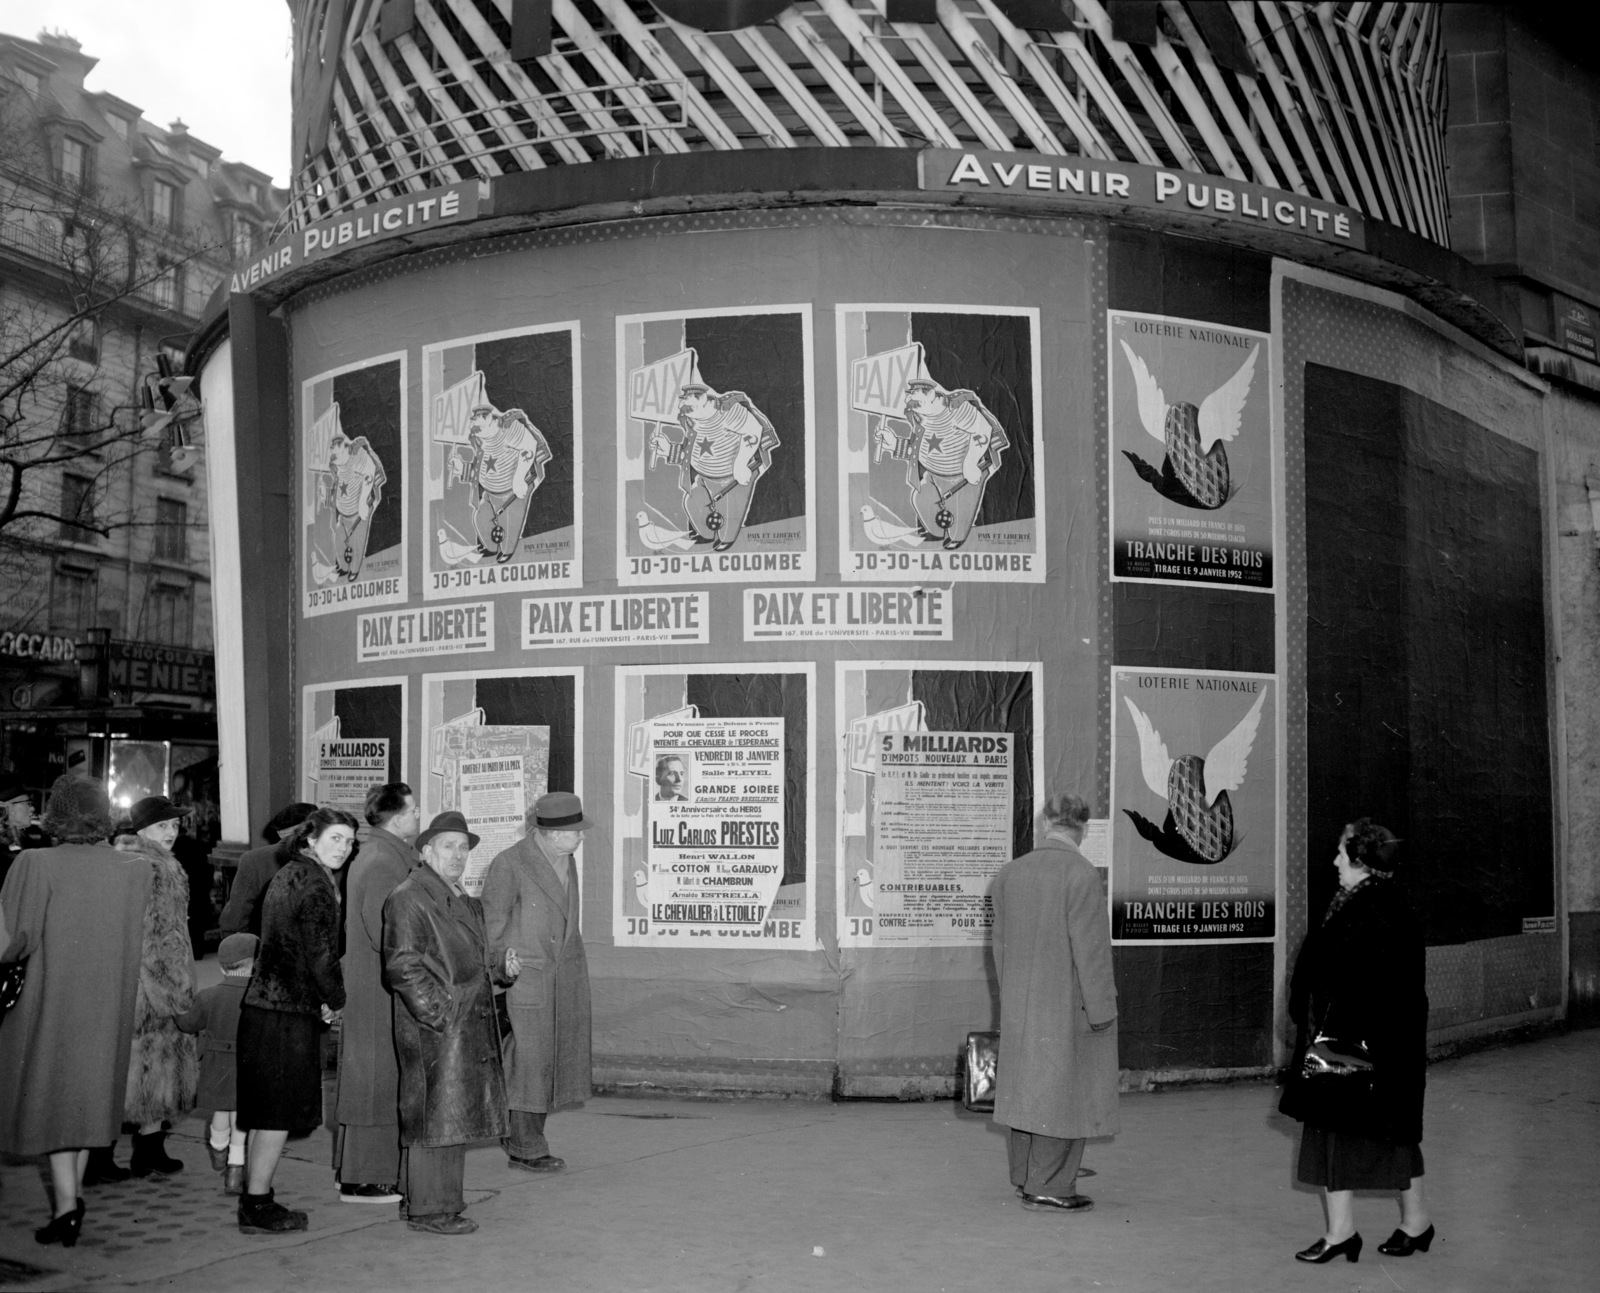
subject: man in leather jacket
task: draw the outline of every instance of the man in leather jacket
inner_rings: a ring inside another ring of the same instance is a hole
[[[465,1154],[468,1143],[502,1138],[508,1131],[507,1103],[493,995],[494,983],[509,984],[521,970],[516,950],[508,947],[503,959],[491,964],[481,905],[459,887],[469,852],[479,841],[460,812],[440,813],[416,841],[423,862],[388,897],[383,908],[384,978],[396,1000],[394,1031],[400,1074],[399,1099],[403,1209],[409,1229],[447,1236],[475,1232],[478,1224],[462,1215]]]

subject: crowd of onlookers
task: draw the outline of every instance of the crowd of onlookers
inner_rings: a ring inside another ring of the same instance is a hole
[[[196,1108],[209,1116],[206,1148],[245,1233],[274,1234],[306,1229],[307,1214],[277,1203],[272,1180],[289,1136],[330,1125],[339,1198],[354,1203],[398,1202],[409,1228],[435,1234],[469,1234],[477,1225],[462,1215],[466,1145],[501,1138],[511,1166],[540,1173],[561,1169],[544,1136],[546,1114],[589,1096],[589,1001],[573,854],[591,823],[575,794],[543,795],[528,816],[528,835],[491,862],[482,904],[461,886],[469,853],[481,841],[459,812],[444,812],[423,831],[414,794],[403,782],[372,787],[361,819],[338,807],[293,803],[263,828],[267,844],[243,855],[219,921],[221,983],[197,993],[188,878],[174,849],[187,809],[159,796],[142,799],[115,821],[102,782],[73,773],[56,780],[40,821],[16,822],[18,844],[0,888],[0,982],[22,987],[0,1019],[0,1150],[48,1160],[52,1214],[35,1239],[75,1246],[86,1216],[85,1189],[184,1168],[165,1146],[171,1127]],[[339,1077],[332,1111],[323,1109],[324,1038],[337,1028]],[[132,1130],[133,1150],[126,1167],[114,1155],[121,1128]]]

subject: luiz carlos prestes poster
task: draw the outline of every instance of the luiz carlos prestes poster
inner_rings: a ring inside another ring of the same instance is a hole
[[[1112,839],[1111,912],[1113,940],[1122,943],[1269,942],[1276,932],[1279,770],[1276,679],[1271,675],[1186,670],[1117,668],[1112,671]]]
[[[1114,580],[1207,584],[1271,592],[1274,579],[1274,437],[1270,414],[1270,335],[1191,320],[1111,310],[1107,312],[1111,506],[1111,576]]]

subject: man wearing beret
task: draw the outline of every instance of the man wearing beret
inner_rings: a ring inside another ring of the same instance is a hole
[[[508,950],[491,960],[481,905],[460,888],[469,853],[480,842],[460,812],[441,812],[416,840],[423,862],[388,896],[383,909],[384,978],[396,999],[394,1037],[399,1066],[400,1171],[404,1213],[409,1229],[441,1235],[469,1234],[478,1224],[462,1215],[465,1154],[468,1143],[503,1137],[507,1130],[506,1094],[493,996],[495,983],[512,984],[520,970],[516,951]]]
[[[552,1155],[544,1131],[547,1113],[582,1103],[591,1094],[591,1012],[589,979],[580,925],[580,884],[572,855],[594,823],[586,817],[578,795],[555,791],[539,798],[527,818],[528,835],[493,859],[484,880],[483,903],[489,938],[496,957],[514,949],[521,959],[522,973],[507,995],[512,1034],[505,1051],[511,1129],[505,1143],[511,1166],[534,1172],[560,1171],[565,1161]]]

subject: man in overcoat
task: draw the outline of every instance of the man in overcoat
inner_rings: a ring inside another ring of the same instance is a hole
[[[267,841],[265,845],[245,852],[240,858],[229,891],[229,895],[218,922],[222,934],[249,933],[259,938],[261,931],[261,903],[267,887],[284,862],[278,847],[283,837],[288,835],[315,810],[316,805],[297,801],[280,810],[262,829],[262,838]]]
[[[1093,1204],[1075,1188],[1086,1139],[1118,1132],[1118,1075],[1117,1010],[1105,892],[1094,868],[1079,851],[1089,814],[1087,803],[1074,796],[1057,796],[1046,805],[1042,818],[1044,845],[1004,866],[993,884],[993,953],[1000,986],[1000,1046],[994,1119],[1008,1128],[1011,1179],[1029,1210],[1082,1211]]]
[[[397,1106],[399,1074],[394,1048],[393,1001],[383,982],[383,909],[385,901],[416,865],[417,855],[411,844],[421,826],[415,798],[408,784],[397,782],[372,787],[364,803],[367,826],[358,833],[359,850],[349,866],[345,907],[346,939],[342,965],[347,996],[341,1027],[334,1149],[334,1166],[343,1202],[385,1203],[398,1201],[400,1150]]]
[[[528,818],[528,835],[493,859],[484,880],[483,903],[490,942],[497,958],[514,948],[521,960],[522,974],[508,994],[508,1012],[512,1030],[505,1052],[511,1127],[504,1143],[512,1166],[539,1173],[561,1170],[565,1161],[551,1154],[544,1126],[549,1112],[581,1103],[591,1094],[591,1009],[589,980],[580,924],[580,887],[573,854],[593,822],[585,816],[579,797],[566,791],[540,796]]]
[[[444,1235],[471,1234],[478,1224],[462,1216],[465,1155],[468,1143],[502,1137],[507,1129],[506,1095],[493,997],[495,983],[513,983],[520,969],[515,950],[491,960],[480,903],[459,886],[470,850],[480,841],[459,812],[440,813],[417,839],[423,863],[391,893],[384,906],[384,975],[396,998],[394,1033],[400,1073],[399,1102],[404,1210],[409,1229]]]

